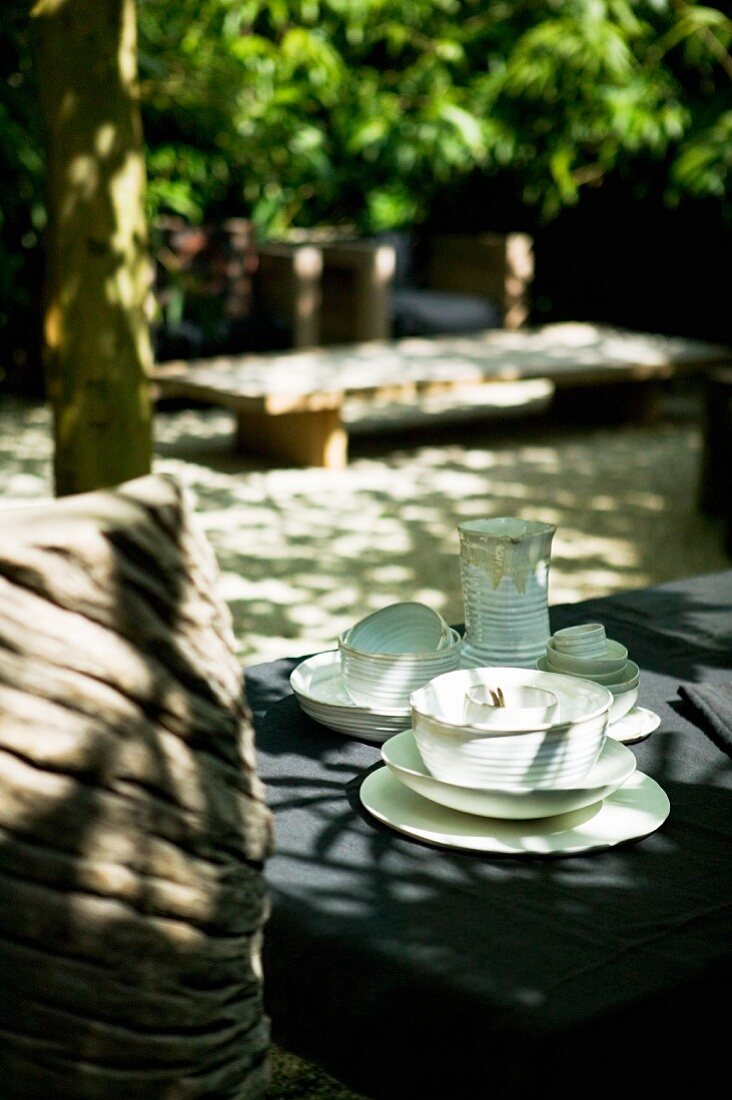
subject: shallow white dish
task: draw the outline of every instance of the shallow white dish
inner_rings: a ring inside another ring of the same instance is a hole
[[[328,728],[353,738],[379,743],[410,726],[410,708],[395,710],[378,710],[357,705],[346,692],[341,673],[340,657],[337,650],[329,650],[303,660],[290,674],[290,684],[304,713]]]
[[[660,716],[648,708],[634,706],[629,712],[617,721],[609,725],[607,729],[607,736],[625,744],[631,744],[644,739],[657,729],[661,721]]]
[[[374,818],[398,832],[433,846],[484,853],[518,856],[546,856],[569,855],[598,851],[647,836],[661,826],[669,815],[670,805],[667,795],[657,783],[642,772],[634,771],[625,782],[603,801],[567,814],[532,820],[509,821],[462,813],[423,798],[397,780],[385,766],[366,775],[360,787],[360,799],[363,806]]]
[[[460,812],[505,819],[525,819],[552,816],[583,808],[608,796],[628,778],[636,768],[636,758],[632,751],[611,738],[606,741],[598,761],[580,785],[544,790],[516,787],[485,789],[468,788],[446,783],[433,777],[424,765],[411,730],[407,730],[388,739],[382,746],[382,758],[393,775],[402,783],[423,797]]]

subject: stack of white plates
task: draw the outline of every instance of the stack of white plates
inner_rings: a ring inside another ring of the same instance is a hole
[[[454,780],[434,774],[426,764],[412,728],[392,736],[382,744],[381,754],[385,767],[368,772],[360,786],[360,800],[366,811],[380,823],[415,840],[437,847],[517,857],[573,855],[598,851],[647,836],[662,825],[671,810],[667,795],[654,780],[637,769],[634,753],[620,742],[606,736],[597,760],[582,778],[536,787],[530,782],[487,782],[486,773],[479,768],[475,783],[467,782],[465,770]],[[463,761],[470,768],[475,759],[472,755]]]
[[[570,856],[600,851],[647,836],[662,826],[671,808],[666,793],[653,779],[636,769],[599,800],[572,810],[540,816],[547,807],[536,803],[531,793],[518,794],[515,804],[505,790],[495,793],[482,790],[469,812],[465,801],[461,810],[444,804],[453,792],[425,786],[431,779],[413,758],[400,753],[389,752],[390,763],[367,774],[360,787],[360,800],[366,811],[380,823],[418,842],[437,847],[484,854],[515,857]],[[594,794],[614,785],[625,763],[609,759],[598,760],[610,782],[594,789]],[[520,819],[512,815],[519,805],[526,816]],[[462,788],[457,797],[466,799],[466,791]],[[567,794],[567,805],[578,797]],[[494,816],[483,816],[488,809]],[[560,802],[550,808],[557,810]]]
[[[346,736],[377,743],[381,743],[396,732],[410,728],[410,707],[395,709],[370,708],[356,704],[347,693],[342,676],[339,650],[329,650],[306,659],[293,670],[290,677],[290,683],[303,711],[317,722]]]

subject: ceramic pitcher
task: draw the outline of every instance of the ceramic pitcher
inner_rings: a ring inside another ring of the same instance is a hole
[[[550,631],[548,604],[548,588],[551,545],[557,527],[547,523],[508,517],[471,519],[458,525],[460,544],[460,570],[465,616],[465,631],[461,661],[464,668],[492,665],[509,665],[535,669],[537,660],[545,654]]]

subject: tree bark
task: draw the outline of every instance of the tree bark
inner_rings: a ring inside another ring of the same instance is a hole
[[[55,451],[55,491],[58,496],[113,485],[150,472],[152,457],[152,407],[149,380],[152,357],[147,306],[151,283],[144,208],[145,179],[141,124],[136,83],[136,29],[134,0],[37,0],[33,12],[41,98],[47,133],[47,181],[49,214],[44,322],[44,345],[47,391],[54,415]]]
[[[14,1100],[264,1100],[269,1076],[269,1024],[263,1010],[260,948],[268,904],[262,866],[271,849],[271,818],[256,771],[253,730],[226,605],[216,595],[218,564],[174,480],[148,476],[110,491],[75,496],[40,507],[6,510],[0,534],[0,1096]]]

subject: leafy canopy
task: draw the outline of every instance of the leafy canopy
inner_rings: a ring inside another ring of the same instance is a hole
[[[612,176],[640,193],[664,194],[665,201],[708,200],[727,213],[732,152],[732,25],[722,6],[674,0],[137,0],[141,89],[147,149],[149,214],[181,213],[194,222],[227,214],[252,216],[260,233],[276,234],[292,226],[349,222],[367,233],[425,219],[442,194],[477,174],[515,181],[521,200],[547,221],[576,202],[583,191]],[[22,366],[37,311],[41,235],[45,221],[43,141],[28,29],[30,0],[3,0],[0,10],[0,331],[6,365]]]
[[[370,231],[423,219],[441,187],[477,170],[493,175],[510,168],[521,180],[522,198],[549,218],[576,201],[582,189],[617,171],[632,177],[634,164],[653,157],[663,168],[669,202],[684,194],[722,198],[727,194],[732,123],[732,63],[728,54],[732,24],[719,7],[669,0],[327,0],[138,0],[142,84],[148,132],[151,200],[154,209],[169,209],[196,219],[221,206],[251,212],[259,228],[275,233],[295,224],[348,221]]]

